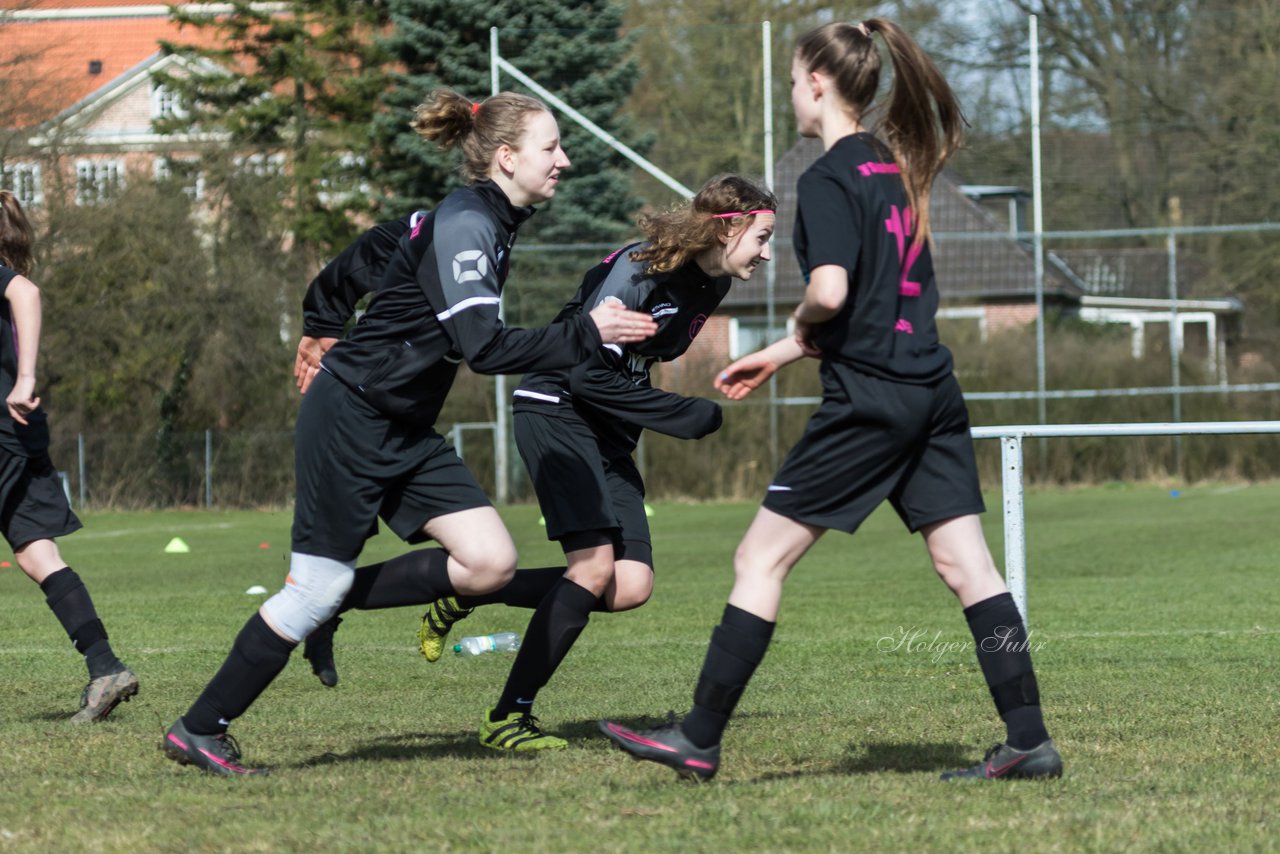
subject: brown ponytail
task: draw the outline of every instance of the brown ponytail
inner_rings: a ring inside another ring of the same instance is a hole
[[[0,191],[0,263],[8,267],[23,276],[29,275],[32,265],[32,252],[34,240],[34,231],[23,210],[16,196],[11,191]]]
[[[650,242],[647,246],[630,254],[631,260],[645,262],[645,272],[649,275],[674,271],[703,251],[718,245],[722,236],[732,234],[745,227],[759,210],[777,211],[777,200],[771,192],[738,175],[724,174],[708,180],[689,203],[664,213],[641,215],[638,224]]]
[[[422,138],[435,141],[446,151],[458,144],[464,153],[462,171],[465,182],[471,184],[488,179],[494,153],[503,145],[518,148],[525,132],[526,118],[530,113],[547,112],[547,107],[536,98],[516,93],[504,92],[474,104],[467,98],[450,89],[437,89],[430,94],[425,102],[417,107],[410,125]]]
[[[892,21],[878,17],[859,24],[831,23],[804,34],[797,44],[797,56],[807,69],[831,75],[842,98],[862,117],[870,111],[878,86],[881,61],[871,37],[876,32],[883,40],[893,66],[893,81],[887,104],[880,116],[879,127],[897,162],[909,200],[918,222],[914,242],[919,243],[930,238],[929,199],[933,180],[961,143],[965,120],[956,95],[930,58],[910,36]]]

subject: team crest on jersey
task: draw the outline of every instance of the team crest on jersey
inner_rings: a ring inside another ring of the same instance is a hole
[[[488,273],[488,259],[481,250],[466,250],[455,255],[452,262],[452,270],[456,281],[460,284],[484,279]]]
[[[689,327],[689,336],[692,341],[698,335],[707,320],[707,315],[703,314],[700,314],[694,318]]]

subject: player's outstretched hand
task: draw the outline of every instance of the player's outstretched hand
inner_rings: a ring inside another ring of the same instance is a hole
[[[715,387],[731,400],[741,400],[765,382],[778,370],[779,366],[760,350],[739,359],[723,370],[715,379]]]
[[[607,299],[590,312],[590,317],[595,323],[604,343],[626,344],[645,340],[657,332],[657,324],[649,314],[629,310],[615,298]]]
[[[338,338],[315,338],[304,335],[299,342],[297,353],[295,358],[294,375],[300,393],[305,394],[315,376],[320,369],[320,361],[324,354],[337,342]]]

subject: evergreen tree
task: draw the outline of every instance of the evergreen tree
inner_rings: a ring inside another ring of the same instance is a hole
[[[443,153],[409,129],[414,107],[433,89],[444,85],[478,101],[490,95],[490,26],[499,26],[500,55],[630,147],[643,151],[648,145],[619,113],[637,78],[636,66],[628,57],[631,40],[619,36],[623,8],[612,0],[587,0],[572,4],[547,0],[387,0],[391,31],[382,43],[398,69],[394,85],[383,100],[387,109],[374,120],[378,180],[384,184],[396,213],[432,206],[460,183],[456,153]],[[573,242],[611,240],[633,232],[632,215],[641,203],[631,190],[629,161],[563,115],[558,116],[564,147],[573,164],[555,199],[521,233],[539,242]],[[503,90],[525,91],[519,83],[507,76],[501,77]]]
[[[299,247],[330,252],[341,247],[354,235],[345,213],[369,206],[361,185],[368,166],[360,155],[367,147],[368,131],[378,95],[384,87],[383,55],[374,36],[383,19],[383,3],[354,0],[289,0],[286,10],[273,12],[245,0],[234,0],[227,15],[215,17],[192,7],[174,6],[173,18],[183,26],[214,30],[218,46],[211,48],[163,43],[164,51],[190,59],[179,72],[157,75],[157,82],[176,92],[184,109],[178,114],[156,122],[161,133],[192,130],[229,134],[231,147],[252,170],[282,173],[291,185],[286,214],[289,230]],[[283,163],[270,158],[284,154]]]

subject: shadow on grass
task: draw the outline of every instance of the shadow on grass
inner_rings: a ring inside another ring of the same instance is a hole
[[[936,772],[956,769],[974,764],[979,758],[970,745],[950,743],[884,743],[850,744],[848,755],[833,763],[798,769],[765,773],[753,778],[753,783],[814,776]]]
[[[910,743],[881,743],[851,744],[848,755],[837,764],[838,769],[846,773],[856,774],[889,772],[908,773],[951,770],[974,764],[982,758],[971,745],[955,743]]]
[[[956,743],[903,742],[851,743],[845,756],[833,763],[804,768],[769,772],[753,778],[759,782],[797,777],[858,774],[938,772],[966,767],[980,760],[972,745]],[[592,739],[608,744],[608,740],[600,733],[596,720],[587,720],[564,724],[556,729],[556,734],[571,740]],[[647,729],[667,723],[667,719],[651,717],[621,716],[610,720],[634,730]],[[735,716],[735,720],[746,720],[754,715]]]
[[[310,768],[356,761],[396,761],[439,758],[504,758],[512,756],[523,758],[534,758],[537,752],[513,753],[488,749],[478,744],[475,731],[449,733],[406,733],[381,737],[369,740],[349,751],[340,753],[328,752],[297,763],[292,763],[281,767]]]

